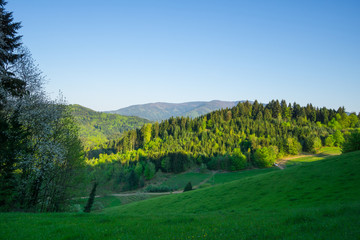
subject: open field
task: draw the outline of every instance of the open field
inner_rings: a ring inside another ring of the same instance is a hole
[[[0,239],[359,239],[360,235],[360,182],[360,151],[337,156],[332,156],[318,161],[305,163],[287,168],[247,177],[231,182],[180,194],[175,194],[154,198],[117,207],[107,208],[102,211],[89,214],[79,213],[0,213]]]

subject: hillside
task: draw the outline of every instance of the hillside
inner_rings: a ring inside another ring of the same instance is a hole
[[[114,113],[126,116],[136,116],[154,121],[161,121],[173,117],[183,116],[184,117],[190,117],[194,118],[208,113],[216,110],[235,107],[238,101],[226,101],[212,100],[214,101],[206,102],[202,101],[198,102],[172,103],[158,102],[160,103],[151,103],[131,106],[113,111],[107,111],[110,113]]]
[[[82,141],[87,148],[91,147],[107,142],[107,141],[119,138],[121,134],[129,130],[139,128],[146,123],[150,123],[148,120],[137,117],[122,116],[117,114],[103,113],[95,111],[80,105],[71,105],[71,110],[76,120],[79,124],[80,130],[80,136]]]
[[[169,195],[117,207],[109,208],[102,212],[90,214],[44,214],[0,213],[0,239],[90,239],[112,239],[116,238],[125,239],[358,239],[360,235],[360,199],[360,174],[360,151],[328,157],[323,160],[291,166],[285,169],[247,177],[231,182],[189,192]],[[16,227],[16,234],[12,233]]]

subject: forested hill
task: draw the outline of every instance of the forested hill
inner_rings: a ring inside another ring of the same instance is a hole
[[[171,117],[179,117],[181,116],[194,118],[208,113],[216,110],[234,107],[240,101],[226,101],[212,100],[214,101],[206,102],[202,101],[198,102],[174,103],[164,103],[164,102],[144,104],[140,105],[135,105],[113,111],[109,111],[109,113],[114,113],[126,116],[136,116],[154,121],[161,121],[167,119]]]
[[[252,165],[260,167],[271,166],[277,158],[286,155],[296,155],[302,151],[309,152],[314,152],[322,146],[340,146],[344,141],[344,137],[354,129],[360,127],[359,115],[353,114],[348,115],[343,107],[337,110],[324,108],[316,108],[311,105],[301,106],[295,103],[289,105],[284,101],[273,100],[266,105],[261,104],[256,101],[254,103],[244,102],[230,109],[222,109],[194,119],[187,117],[181,117],[171,118],[160,123],[146,124],[140,129],[127,132],[120,140],[110,142],[104,153],[115,152],[111,155],[102,154],[97,156],[93,155],[93,163],[107,161],[118,161],[125,164],[136,161],[149,160],[155,164],[157,168],[167,172],[179,172],[183,171],[192,164],[206,164],[208,168],[213,169],[239,170]]]
[[[111,140],[119,138],[123,132],[133,129],[139,128],[145,124],[151,121],[137,117],[122,116],[117,114],[103,113],[95,111],[80,105],[70,105],[72,113],[76,120],[79,124],[80,130],[80,136],[82,141],[86,148],[88,148],[96,146]]]

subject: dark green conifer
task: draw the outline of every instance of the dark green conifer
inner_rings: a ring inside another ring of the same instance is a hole
[[[84,212],[90,213],[92,206],[93,205],[96,193],[97,184],[98,183],[94,182],[92,190],[89,196],[89,198],[87,204],[84,209]]]

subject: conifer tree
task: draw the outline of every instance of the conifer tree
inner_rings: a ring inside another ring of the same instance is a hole
[[[13,201],[14,191],[14,178],[13,173],[15,162],[15,151],[19,151],[21,140],[25,138],[25,134],[22,130],[17,118],[18,114],[16,111],[12,116],[8,116],[6,106],[9,98],[14,97],[21,97],[25,92],[25,82],[15,78],[13,73],[9,71],[9,65],[13,63],[22,56],[16,53],[17,48],[21,47],[21,36],[17,35],[17,31],[20,27],[20,23],[13,21],[12,13],[5,10],[6,1],[0,0],[0,197],[0,207],[5,205],[9,206],[9,203]]]
[[[84,209],[84,212],[90,213],[95,197],[96,194],[97,182],[94,182],[93,187],[88,200],[87,204]]]

